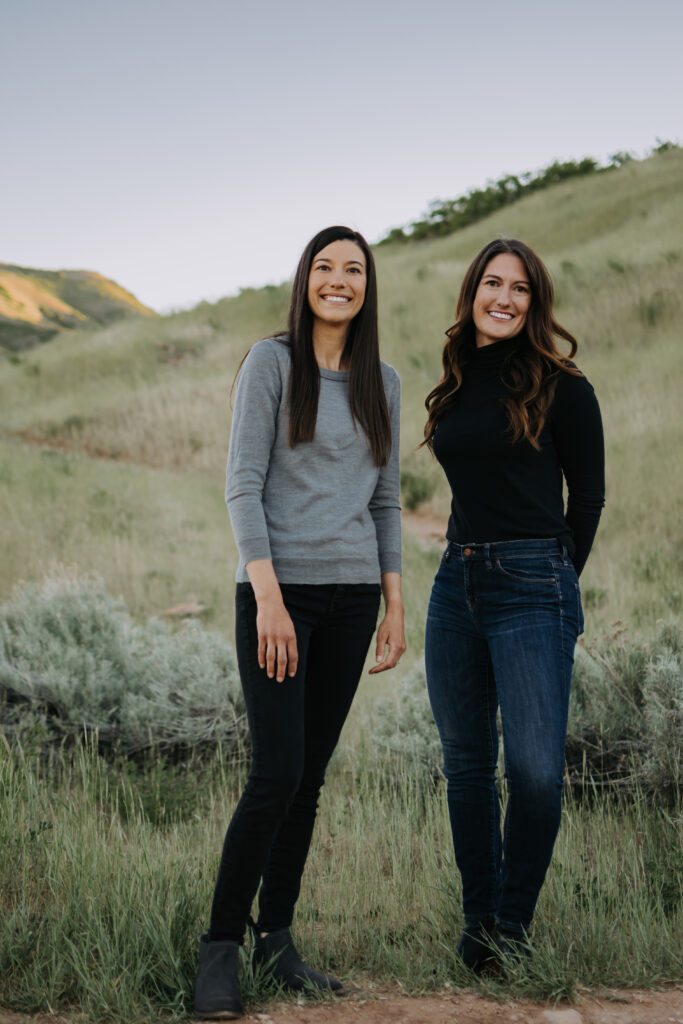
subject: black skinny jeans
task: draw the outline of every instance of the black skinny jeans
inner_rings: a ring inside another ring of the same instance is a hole
[[[212,907],[209,937],[211,941],[230,940],[241,942],[260,880],[258,930],[273,931],[290,926],[315,821],[318,799],[326,769],[353,700],[376,624],[380,598],[380,584],[282,584],[281,590],[297,636],[299,659],[296,675],[279,684],[257,665],[256,601],[250,583],[238,583],[236,595],[236,648],[251,737],[252,761],[247,782],[227,830]]]

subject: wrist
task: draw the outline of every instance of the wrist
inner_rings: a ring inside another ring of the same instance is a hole
[[[400,573],[396,572],[386,572],[381,575],[381,586],[385,604],[386,610],[397,608],[403,610],[402,595],[402,578]]]
[[[254,589],[254,594],[258,608],[273,608],[281,606],[284,604],[279,587],[277,591],[265,590],[258,590]]]

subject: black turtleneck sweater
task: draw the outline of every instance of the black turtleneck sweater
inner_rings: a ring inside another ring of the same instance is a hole
[[[604,445],[600,411],[594,392],[587,379],[561,371],[552,405],[539,438],[540,452],[524,439],[512,444],[508,415],[500,401],[508,393],[500,373],[506,358],[517,344],[515,337],[478,348],[472,347],[454,403],[439,422],[434,439],[434,453],[446,473],[453,495],[447,538],[462,544],[553,537],[567,546],[579,574],[589,554],[604,504]],[[567,487],[567,506],[565,511],[563,496],[563,476]]]

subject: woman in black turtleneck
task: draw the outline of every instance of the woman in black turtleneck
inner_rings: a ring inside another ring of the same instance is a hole
[[[545,266],[528,245],[513,239],[498,239],[485,246],[467,270],[443,354],[444,376],[428,397],[425,441],[443,467],[453,492],[446,548],[433,586],[427,620],[425,657],[430,700],[442,743],[455,857],[462,877],[465,926],[456,949],[467,966],[476,971],[529,953],[528,932],[559,827],[569,693],[575,643],[584,626],[578,578],[588,556],[604,502],[604,448],[599,408],[592,387],[573,362],[577,341],[552,317],[553,287]],[[495,776],[498,753],[496,714],[500,706],[508,800],[502,837]],[[557,337],[569,343],[568,357],[557,346]]]

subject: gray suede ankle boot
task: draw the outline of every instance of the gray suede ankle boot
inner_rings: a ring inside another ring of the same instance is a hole
[[[243,1010],[238,980],[239,952],[239,944],[234,941],[210,941],[205,934],[200,940],[198,969],[195,981],[195,997],[194,1006],[196,1016],[206,1019],[234,1019],[242,1016]]]
[[[317,989],[337,991],[343,988],[342,983],[333,977],[325,975],[311,968],[302,961],[293,942],[289,928],[283,928],[261,937],[256,933],[254,939],[254,959],[256,963],[263,965],[275,980],[290,989],[300,991],[313,987]]]

